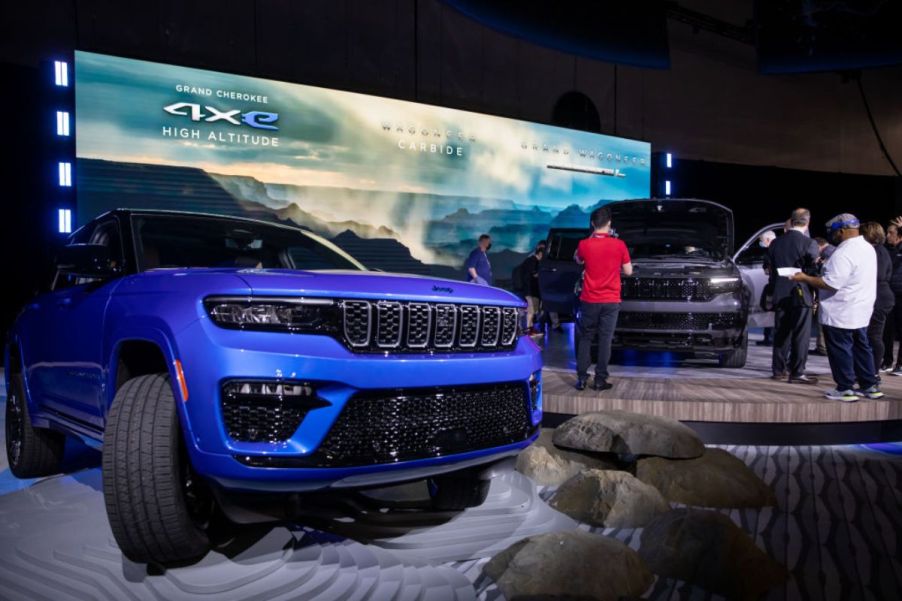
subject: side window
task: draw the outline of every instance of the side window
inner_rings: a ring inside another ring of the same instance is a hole
[[[740,265],[751,265],[762,264],[767,253],[767,249],[760,245],[758,239],[755,239],[752,243],[739,254],[736,261]],[[780,236],[784,233],[782,229],[772,230],[776,236]]]
[[[115,218],[98,224],[95,228],[89,240],[89,243],[108,247],[110,252],[111,262],[113,267],[123,267],[123,262],[121,238],[118,223]]]

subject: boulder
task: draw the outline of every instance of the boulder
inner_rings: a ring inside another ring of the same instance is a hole
[[[562,424],[554,431],[553,442],[557,446],[581,451],[608,452],[624,455],[647,455],[671,458],[693,458],[701,456],[704,451],[704,445],[694,431],[678,421],[669,418],[632,413],[618,410],[608,410],[578,415]]]
[[[551,486],[558,486],[584,469],[616,469],[615,463],[598,458],[558,448],[552,442],[553,429],[543,429],[538,439],[529,447],[520,453],[517,459],[516,469],[540,485]]]
[[[773,490],[764,482],[742,461],[723,449],[710,448],[700,458],[684,460],[671,460],[655,457],[640,459],[637,464],[636,475],[640,480],[657,488],[668,501],[692,506],[727,508],[750,508],[776,505],[776,500]]]
[[[658,515],[665,513],[671,508],[656,488],[642,482],[627,472],[591,469],[581,472],[564,483],[555,493],[550,502],[551,506],[565,514],[581,522],[594,526],[621,528],[636,528],[643,527]]]
[[[768,590],[784,582],[788,576],[786,568],[775,561],[757,547],[751,537],[733,523],[729,517],[718,512],[687,508],[682,508],[659,516],[645,527],[641,535],[640,555],[654,572],[660,576],[686,581],[731,599],[748,600],[757,599]]]
[[[549,533],[528,538],[516,543],[491,559],[484,567],[484,573],[495,581],[506,599],[539,598],[593,599],[603,601],[616,601],[622,597],[639,597],[653,584],[653,576],[638,554],[621,542],[614,539],[577,530],[564,533]]]

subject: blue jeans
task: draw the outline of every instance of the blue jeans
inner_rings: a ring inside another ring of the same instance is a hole
[[[877,384],[876,370],[874,366],[873,352],[868,339],[867,328],[853,329],[846,329],[823,325],[828,357],[833,379],[836,383],[838,391],[853,390],[856,378],[862,390]]]
[[[597,341],[597,357],[594,380],[597,384],[606,381],[609,376],[608,365],[611,355],[611,346],[621,303],[592,303],[581,301],[578,327],[580,336],[577,352],[577,370],[579,379],[586,379],[588,370],[591,363],[591,345]]]

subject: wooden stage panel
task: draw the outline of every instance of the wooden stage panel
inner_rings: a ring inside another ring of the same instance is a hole
[[[902,377],[884,375],[882,387],[887,397],[877,401],[863,399],[855,403],[845,403],[824,399],[823,392],[834,385],[832,379],[821,375],[817,386],[793,384],[769,379],[765,374],[754,377],[699,377],[687,378],[676,375],[657,376],[653,374],[629,375],[612,375],[613,389],[603,392],[574,390],[575,375],[572,371],[551,367],[543,370],[543,409],[550,413],[576,414],[606,409],[619,409],[633,412],[665,416],[685,421],[745,423],[830,423],[902,420]]]

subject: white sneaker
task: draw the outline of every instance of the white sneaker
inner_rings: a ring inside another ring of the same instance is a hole
[[[902,367],[897,367],[890,372],[891,375],[896,376],[902,376]]]
[[[833,389],[835,390],[829,390],[825,392],[825,397],[831,400],[835,400],[843,402],[856,402],[859,400],[859,396],[852,390],[844,390],[842,391]]]
[[[862,397],[866,397],[872,400],[877,400],[883,398],[885,395],[879,388],[876,384],[864,390],[858,390],[854,391],[856,395]]]

